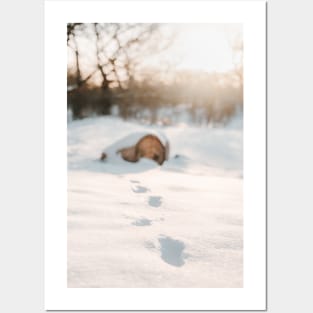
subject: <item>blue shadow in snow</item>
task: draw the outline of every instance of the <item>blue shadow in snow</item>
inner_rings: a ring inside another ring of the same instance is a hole
[[[164,236],[160,236],[159,240],[161,253],[161,257],[163,261],[173,266],[179,267],[183,266],[185,262],[184,259],[187,256],[184,254],[185,244],[181,241],[177,240],[170,238],[172,237]]]

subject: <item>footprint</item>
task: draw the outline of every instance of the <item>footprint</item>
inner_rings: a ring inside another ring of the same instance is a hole
[[[132,191],[136,193],[145,193],[149,191],[149,189],[143,186],[137,185],[139,186],[135,186],[135,188],[132,188]]]
[[[146,241],[144,244],[144,245],[147,249],[152,250],[152,251],[156,249],[156,248],[153,242],[151,241]]]
[[[138,219],[132,223],[132,225],[139,226],[147,226],[151,225],[151,223],[152,221],[146,218],[142,218]]]
[[[148,200],[148,204],[152,207],[160,207],[162,203],[162,197],[158,196],[150,196]]]
[[[185,245],[182,241],[176,240],[168,236],[162,236],[164,235],[160,236],[158,240],[160,244],[161,256],[164,262],[165,262],[173,266],[179,267],[183,266],[185,262],[184,259],[188,256],[184,253]]]

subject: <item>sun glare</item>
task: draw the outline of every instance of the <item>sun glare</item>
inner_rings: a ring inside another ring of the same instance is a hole
[[[175,41],[172,47],[167,52],[169,57],[176,65],[178,69],[199,70],[209,72],[226,72],[234,68],[234,61],[232,46],[232,41],[239,36],[241,36],[241,29],[240,25],[234,24],[225,25],[211,24],[179,24],[175,27],[177,28],[177,33]]]

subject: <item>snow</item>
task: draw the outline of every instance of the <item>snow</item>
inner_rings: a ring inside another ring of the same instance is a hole
[[[243,287],[243,238],[242,123],[242,116],[238,115],[228,126],[222,128],[196,127],[185,124],[167,127],[142,125],[126,122],[116,117],[98,117],[68,122],[68,287],[206,287]],[[128,135],[147,133],[163,132],[170,144],[170,158],[161,167],[149,159],[142,159],[137,163],[128,163],[116,155],[105,162],[99,162],[101,152]]]
[[[79,87],[75,84],[73,85],[68,85],[67,88],[68,93],[69,92],[74,90]]]

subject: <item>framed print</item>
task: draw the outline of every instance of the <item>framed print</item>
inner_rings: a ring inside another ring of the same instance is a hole
[[[45,305],[47,310],[266,310],[266,2],[205,1],[45,1]]]

